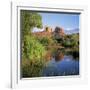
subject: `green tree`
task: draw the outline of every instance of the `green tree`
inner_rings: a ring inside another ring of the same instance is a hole
[[[30,35],[27,35],[25,38],[26,44],[25,48],[27,49],[26,53],[24,54],[26,54],[28,59],[31,60],[38,60],[42,59],[42,58],[45,54],[45,50],[44,46],[40,43],[38,41],[35,37],[32,36],[31,38]]]
[[[38,28],[42,28],[42,17],[40,16],[41,15],[35,12],[32,12],[28,10],[21,10],[20,16],[21,14],[21,20],[20,18],[21,22],[21,26],[22,40],[22,54],[24,57],[28,57],[28,54],[31,54],[29,53],[28,52],[28,48],[26,48],[30,46],[31,45],[27,44],[30,40],[27,41],[26,37],[28,36],[29,38],[32,37],[32,32],[33,28],[37,27]],[[33,38],[33,40],[34,40],[34,39]],[[39,46],[38,47],[39,49]]]
[[[22,35],[21,39],[22,37],[22,60],[21,64],[22,62],[22,67],[21,72],[22,70],[22,76],[25,77],[34,77],[41,76],[43,67],[44,67],[44,61],[43,57],[44,57],[46,50],[45,52],[45,47],[36,39],[38,38],[35,38],[32,34],[32,32],[33,28],[37,27],[38,28],[42,28],[42,17],[40,16],[41,15],[35,12],[32,12],[28,10],[21,10],[20,17],[21,17],[20,21],[21,19],[21,23],[20,27],[21,25],[21,31]]]
[[[21,31],[22,31],[24,35],[31,33],[31,32],[34,27],[41,28],[42,28],[42,17],[40,16],[41,15],[35,12],[32,12],[28,10],[21,10]]]

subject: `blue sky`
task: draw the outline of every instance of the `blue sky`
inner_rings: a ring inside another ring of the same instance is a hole
[[[42,17],[43,28],[46,26],[49,26],[53,28],[53,29],[57,26],[59,26],[63,28],[65,29],[63,30],[70,30],[74,29],[79,28],[79,14],[73,13],[75,14],[65,13],[46,13],[42,12],[44,13],[39,13]],[[40,29],[34,28],[34,31],[42,31],[43,29]]]

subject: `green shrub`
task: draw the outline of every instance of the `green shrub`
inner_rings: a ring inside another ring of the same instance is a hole
[[[27,35],[26,37],[25,35],[25,44],[24,48],[25,52],[23,50],[24,55],[25,53],[26,58],[31,60],[36,59],[37,59],[37,60],[42,58],[45,54],[45,49],[43,45],[38,42],[38,40],[36,40],[36,38],[32,36]]]
[[[22,49],[24,49],[22,53],[22,66],[21,64],[22,70],[21,68],[22,72],[22,77],[36,77],[41,76],[43,67],[44,67],[45,62],[44,61],[44,56],[46,53],[44,46],[39,42],[38,41],[35,37],[28,35],[26,35],[24,40],[26,40],[24,42],[25,44]]]
[[[39,38],[38,40],[42,45],[46,46],[53,45],[57,43],[56,40],[51,37],[41,37],[43,38]]]
[[[37,60],[39,61],[35,60],[32,61],[28,60],[23,60],[22,63],[21,67],[22,69],[21,68],[22,77],[37,77],[42,76],[43,69],[44,65],[45,64],[43,60]]]

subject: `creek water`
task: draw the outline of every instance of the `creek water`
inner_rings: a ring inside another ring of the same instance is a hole
[[[74,59],[72,55],[64,55],[61,59],[60,57],[57,61],[57,58],[53,57],[52,60],[48,61],[46,65],[43,70],[43,76],[64,76],[75,75],[79,75],[79,60],[78,59]]]

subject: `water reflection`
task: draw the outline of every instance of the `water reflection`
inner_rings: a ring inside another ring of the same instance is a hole
[[[55,54],[55,61],[58,61],[63,60],[64,56],[64,53],[62,51],[58,50],[57,51]]]
[[[52,55],[54,56],[50,56],[52,57],[48,59],[50,59],[47,63],[47,64],[43,70],[43,76],[59,76],[74,75],[79,75],[79,58],[77,58],[75,57],[74,59],[73,54],[66,54],[64,50],[59,50],[59,49]]]

